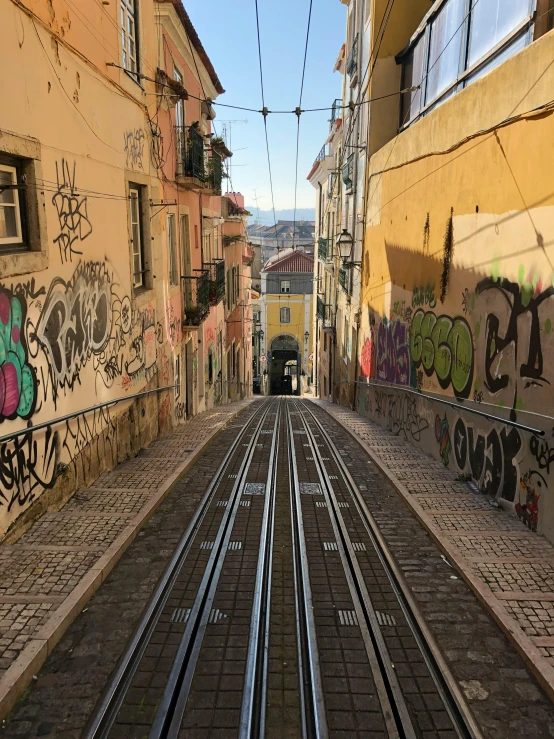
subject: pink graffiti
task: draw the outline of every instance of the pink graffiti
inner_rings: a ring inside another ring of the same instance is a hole
[[[398,319],[393,322],[381,322],[378,329],[377,354],[377,378],[382,381],[403,385],[408,385],[410,376],[409,353],[406,343],[407,337],[406,325]]]

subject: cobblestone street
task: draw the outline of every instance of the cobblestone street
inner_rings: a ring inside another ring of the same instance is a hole
[[[495,738],[554,735],[554,708],[548,696],[552,605],[550,544],[527,530],[516,517],[491,509],[485,497],[395,436],[347,410],[321,401],[296,404],[273,401],[246,403],[200,417],[103,477],[102,483],[78,492],[58,514],[45,514],[17,543],[2,547],[1,606],[3,685],[13,682],[18,665],[66,608],[73,612],[55,625],[45,665],[31,660],[19,677],[27,689],[1,727],[4,737],[146,737],[160,709],[177,652],[202,591],[200,581],[219,560],[217,532],[229,522],[224,567],[213,583],[197,653],[183,710],[180,737],[237,737],[252,676],[252,726],[262,726],[265,737],[301,737],[304,725],[319,725],[315,736],[382,737],[395,735],[383,706],[388,701],[371,650],[394,666],[386,681],[399,685],[393,713],[419,737],[479,736]],[[198,559],[192,559],[193,538],[184,551],[184,563],[166,606],[122,696],[123,703],[106,725],[106,734],[90,733],[118,669],[125,661],[137,629],[187,529],[198,525]],[[107,575],[100,576],[98,561],[132,520],[141,530]],[[193,453],[198,459],[174,482],[166,497],[162,476],[176,472]],[[152,498],[158,490],[159,508],[140,523],[136,516]],[[226,464],[235,464],[227,488],[212,486]],[[267,663],[251,656],[256,637],[269,647]],[[516,553],[523,550],[540,557],[541,565],[516,569],[511,565],[530,561]],[[124,474],[144,477],[144,484],[119,488]],[[365,618],[378,646],[372,648],[359,629]],[[502,542],[507,556],[486,556],[491,542]],[[449,690],[463,717],[455,729],[456,715],[444,692]],[[95,586],[74,601],[72,592],[99,578]],[[437,690],[437,676],[427,660],[439,666],[444,684]],[[384,554],[370,555],[375,535]],[[387,551],[394,569],[381,571]],[[398,584],[389,590],[390,572],[397,572]],[[352,556],[352,573],[344,581],[346,562]],[[315,621],[311,619],[305,598],[312,599]],[[311,697],[320,690],[322,713]],[[278,445],[272,445],[274,424],[278,426]],[[358,596],[349,578],[360,578]],[[291,508],[290,491],[297,489],[296,504]],[[213,441],[210,434],[227,424]],[[396,586],[404,593],[397,605]],[[303,648],[317,644],[317,654]],[[295,475],[309,475],[297,484]],[[239,484],[243,468],[247,482]]]

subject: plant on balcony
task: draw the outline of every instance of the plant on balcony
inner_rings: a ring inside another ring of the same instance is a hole
[[[229,246],[240,241],[241,241],[242,237],[241,235],[224,235],[223,234],[222,239],[223,246]]]
[[[184,310],[185,314],[185,324],[190,325],[198,325],[202,322],[203,314],[203,310],[201,306],[193,305],[187,305]]]

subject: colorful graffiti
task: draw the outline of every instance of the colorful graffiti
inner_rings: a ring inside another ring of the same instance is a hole
[[[28,355],[24,332],[26,306],[23,299],[0,287],[0,420],[20,418],[27,419],[32,415],[36,402],[36,376],[28,361]]]
[[[439,444],[439,453],[444,465],[448,467],[452,449],[450,436],[448,419],[447,419],[446,415],[441,419],[437,414],[435,421],[435,435],[436,439]]]
[[[378,328],[377,342],[376,376],[379,380],[402,385],[408,385],[410,378],[410,365],[407,338],[407,326],[398,319],[393,322],[381,321]]]
[[[471,390],[474,370],[474,353],[472,333],[466,318],[459,316],[452,318],[446,315],[436,315],[432,312],[418,309],[413,316],[410,333],[410,355],[415,368],[422,367],[428,378],[435,375],[441,388],[445,390],[452,386],[456,396],[460,398],[468,398]]]

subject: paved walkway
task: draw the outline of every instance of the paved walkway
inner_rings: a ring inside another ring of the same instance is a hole
[[[110,472],[103,473],[92,486],[78,490],[60,511],[46,513],[14,544],[0,546],[0,719],[6,715],[70,624],[89,600],[135,537],[142,525],[150,518],[177,480],[196,460],[208,442],[242,410],[253,401],[245,400],[202,413],[189,422],[155,441],[135,458],[125,461]]]
[[[388,478],[443,551],[447,558],[485,605],[518,650],[549,696],[554,701],[554,547],[542,537],[528,530],[516,516],[498,509],[473,485],[460,481],[459,477],[410,443],[401,439],[379,425],[347,409],[324,400],[315,400],[360,442],[375,463]]]

